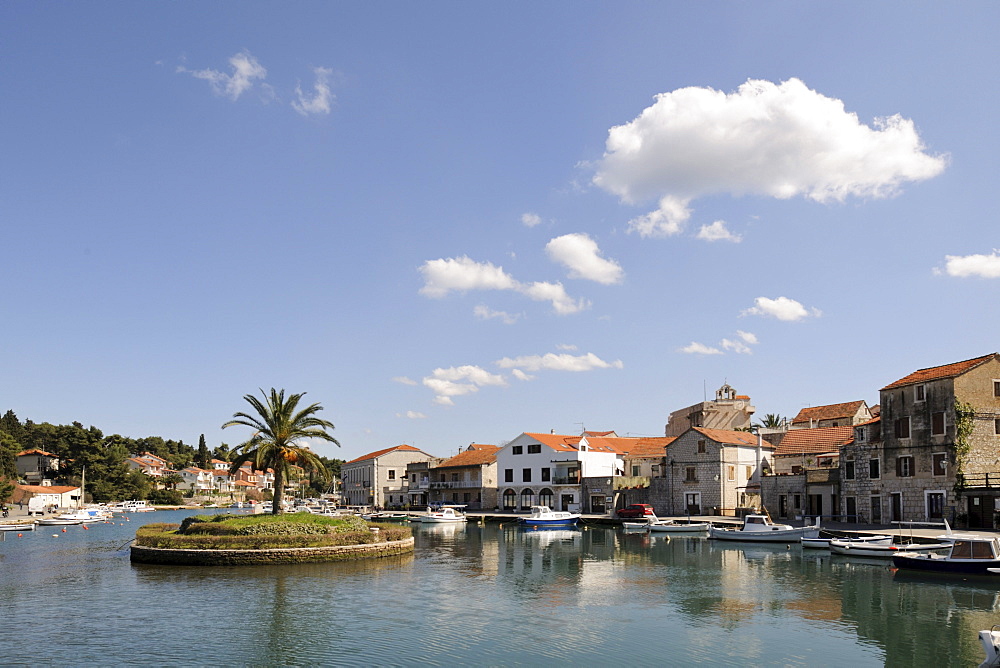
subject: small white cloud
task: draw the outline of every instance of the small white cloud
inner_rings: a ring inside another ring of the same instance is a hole
[[[484,386],[507,386],[506,380],[501,375],[491,373],[477,366],[471,365],[464,365],[459,367],[439,368],[435,369],[431,375],[422,379],[423,385],[432,390],[435,395],[434,402],[441,405],[451,406],[455,404],[451,398],[477,392]]]
[[[1000,250],[995,249],[991,255],[976,254],[965,256],[945,256],[945,267],[943,272],[949,276],[963,278],[971,277],[988,278],[1000,278]],[[942,273],[939,268],[935,273]]]
[[[528,374],[519,369],[515,368],[511,370],[511,375],[512,375],[519,380],[524,381],[529,381],[534,379],[535,377]]]
[[[734,243],[738,243],[742,241],[742,236],[732,233],[727,229],[725,221],[720,220],[707,225],[703,225],[698,232],[697,237],[699,239],[711,242],[720,241],[729,241]]]
[[[396,413],[396,418],[417,419],[425,419],[427,416],[423,413],[411,410],[409,410],[404,413]]]
[[[567,344],[558,344],[555,346],[557,350],[574,351],[578,349],[577,345]]]
[[[619,360],[612,362],[606,362],[592,353],[577,356],[566,354],[548,353],[544,355],[523,356],[514,358],[505,357],[494,363],[501,368],[517,368],[532,371],[547,370],[579,372],[602,368],[623,368],[623,363]]]
[[[306,116],[313,114],[329,114],[334,97],[329,85],[329,79],[333,70],[317,66],[314,70],[316,80],[311,97],[305,95],[300,86],[296,86],[295,92],[298,99],[291,103],[292,107],[301,115]]]
[[[728,350],[740,354],[751,354],[752,351],[748,345],[742,341],[724,338],[720,344],[724,350]]]
[[[616,261],[603,258],[597,243],[585,233],[573,233],[551,239],[545,247],[546,252],[551,260],[562,264],[568,268],[570,278],[591,280],[605,285],[618,284],[622,282],[624,275],[622,268]]]
[[[573,299],[566,292],[561,283],[536,282],[519,286],[518,291],[536,301],[550,301],[554,311],[560,315],[568,315],[590,308],[590,301],[583,299]]]
[[[690,198],[679,198],[667,195],[660,200],[659,208],[629,221],[627,227],[629,233],[636,232],[642,237],[667,237],[680,234],[691,215],[691,211],[688,207]]]
[[[417,385],[417,382],[414,380],[404,376],[392,377],[392,381],[401,384],[413,386]]]
[[[516,323],[521,314],[510,314],[504,311],[499,311],[493,310],[484,305],[477,305],[474,309],[474,316],[482,320],[499,319],[504,323],[509,325]]]
[[[196,78],[208,81],[215,93],[229,98],[234,101],[251,88],[256,80],[262,80],[267,76],[267,71],[249,52],[245,51],[232,56],[229,61],[233,71],[231,75],[213,69],[189,70],[181,66],[176,71],[188,73]]]
[[[527,212],[521,215],[521,220],[522,224],[529,228],[534,227],[542,223],[542,219],[538,214],[531,212]]]
[[[755,334],[741,330],[737,330],[737,334],[742,341],[750,345],[755,345],[759,343],[758,339]]]
[[[815,308],[808,309],[797,301],[783,296],[776,299],[761,297],[755,298],[755,306],[743,311],[740,315],[755,315],[775,318],[782,321],[795,321],[804,319],[808,317],[820,317],[821,311]]]
[[[693,342],[688,345],[679,349],[679,352],[687,354],[712,355],[719,355],[723,354],[723,351],[698,342]]]

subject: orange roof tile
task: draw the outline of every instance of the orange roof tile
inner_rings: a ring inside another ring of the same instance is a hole
[[[526,433],[524,434],[555,450],[564,451],[576,451],[582,437],[547,433]]]
[[[865,403],[863,400],[827,405],[803,408],[792,421],[793,424],[809,423],[810,420],[815,421],[845,418],[850,418],[856,415],[859,410]]]
[[[808,454],[822,454],[839,451],[841,447],[852,442],[854,427],[849,425],[845,426],[792,430],[788,431],[774,452],[774,456]]]
[[[483,465],[492,463],[496,461],[496,452],[501,448],[498,446],[482,446],[478,449],[474,450],[466,450],[442,462],[437,468]]]
[[[741,445],[751,445],[756,446],[758,443],[758,438],[756,434],[749,432],[711,429],[700,427],[694,427],[693,429],[698,432],[719,443]],[[766,441],[761,443],[763,449],[773,449],[773,446]]]
[[[51,457],[57,457],[57,455],[35,448],[36,449],[25,450],[20,452],[16,455],[17,457],[34,454],[39,455]]]
[[[675,437],[616,437],[602,439],[616,451],[631,458],[644,457],[665,457],[665,450],[668,445],[675,440]],[[592,444],[595,439],[588,439]]]
[[[370,459],[374,459],[394,451],[402,451],[423,452],[420,450],[412,446],[405,444],[400,445],[373,452],[356,458],[345,463],[349,464]]]
[[[37,494],[61,494],[79,489],[79,486],[55,486],[33,485],[16,485],[17,489]]]
[[[921,369],[882,388],[882,391],[888,390],[907,385],[921,383],[946,378],[956,377],[992,359],[1000,359],[1000,354],[993,353],[986,356],[940,366]]]

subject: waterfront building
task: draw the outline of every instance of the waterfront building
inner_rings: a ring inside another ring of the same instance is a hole
[[[196,494],[212,491],[213,485],[213,473],[212,471],[193,466],[189,466],[177,472],[182,477],[182,482],[177,485],[178,489],[185,490],[191,490]]]
[[[497,486],[497,452],[500,446],[480,444],[471,444],[464,451],[435,465],[429,470],[428,499],[430,503],[465,505],[470,509],[492,509],[498,507]],[[412,477],[417,472],[407,470]],[[410,485],[414,482],[411,476]]]
[[[839,465],[842,448],[854,442],[854,426],[839,426],[807,429],[790,430],[774,450],[771,470],[761,478],[763,504],[765,508],[778,519],[794,519],[804,516],[830,516],[839,514],[840,472]]]
[[[895,521],[936,521],[954,517],[974,528],[993,528],[1000,503],[1000,355],[996,354],[918,370],[880,389],[880,419],[855,426],[855,443],[841,455],[843,513],[875,523]]]
[[[701,427],[720,430],[731,430],[746,429],[751,426],[751,419],[756,409],[752,404],[749,396],[737,394],[736,390],[727,384],[723,384],[716,392],[715,400],[702,402],[670,413],[664,435],[668,437],[677,437],[693,427]]]
[[[873,414],[864,399],[850,402],[802,408],[790,424],[792,430],[831,427],[852,426],[866,422],[873,418]]]
[[[21,503],[28,507],[30,499],[38,499],[32,506],[37,503],[39,507],[74,508],[81,506],[81,490],[80,486],[52,485],[46,480],[42,485],[16,485],[11,497],[11,502],[15,504]]]
[[[128,459],[126,461],[130,469],[139,470],[146,475],[151,477],[158,478],[163,476],[167,470],[168,466],[168,461],[158,456],[148,452],[144,452]]]
[[[343,496],[345,503],[349,505],[363,505],[383,507],[405,505],[408,501],[408,491],[407,465],[411,463],[432,460],[433,456],[409,445],[403,444],[367,454],[342,464],[341,473],[344,487]]]
[[[60,463],[58,456],[40,449],[35,448],[19,452],[16,456],[15,464],[18,476],[31,485],[38,485],[51,474],[58,472]]]

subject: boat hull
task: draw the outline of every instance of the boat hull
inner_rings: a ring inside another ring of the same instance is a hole
[[[799,528],[749,531],[729,529],[724,529],[713,527],[709,529],[711,539],[750,542],[796,542],[803,537],[817,537],[820,527],[816,526],[797,527]]]
[[[707,523],[673,524],[675,523],[653,524],[648,528],[653,532],[682,533],[703,533],[709,531],[711,524]]]
[[[527,527],[571,527],[577,524],[579,517],[572,517],[570,518],[548,519],[543,519],[521,518],[520,523]]]
[[[928,551],[934,551],[947,549],[951,546],[944,544],[896,545],[886,545],[855,543],[843,543],[833,540],[830,544],[830,553],[848,556],[890,558],[901,552]]]
[[[1000,568],[1000,559],[954,559],[932,556],[934,555],[902,554],[897,553],[892,556],[893,564],[896,568],[911,571],[918,571],[922,573],[936,574],[979,575],[995,577],[989,569]]]

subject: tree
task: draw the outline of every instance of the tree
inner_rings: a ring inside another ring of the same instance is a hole
[[[326,469],[319,457],[307,447],[298,445],[298,441],[305,439],[317,439],[333,443],[339,447],[339,442],[326,431],[335,427],[332,423],[315,415],[324,408],[316,402],[300,410],[296,409],[305,393],[291,394],[286,401],[284,388],[280,391],[272,388],[268,397],[261,388],[265,402],[250,394],[243,397],[254,409],[256,416],[241,412],[234,413],[233,419],[223,424],[222,428],[238,425],[247,426],[255,430],[252,436],[233,450],[235,455],[230,467],[230,475],[234,475],[242,465],[249,462],[254,470],[265,471],[273,468],[275,496],[271,513],[276,515],[282,512],[283,487],[290,474],[290,468],[293,464],[326,476]]]
[[[778,429],[782,428],[787,420],[778,414],[766,414],[763,421],[755,424],[754,426],[759,428]]]
[[[200,434],[197,458],[197,465],[203,469],[208,469],[210,464],[210,458],[204,434]]]
[[[178,484],[184,483],[184,478],[179,473],[171,472],[160,477],[160,483],[163,484],[165,489],[169,488],[175,492]]]

